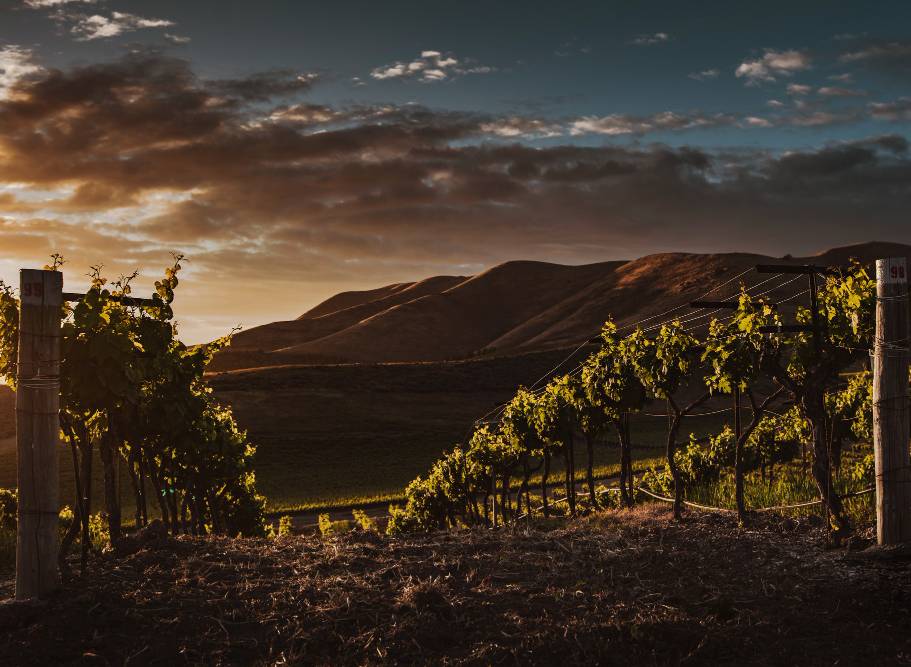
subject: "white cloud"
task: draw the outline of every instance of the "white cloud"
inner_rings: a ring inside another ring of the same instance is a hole
[[[859,50],[842,54],[839,58],[840,61],[845,63],[873,60],[899,58],[905,58],[911,56],[911,43],[906,43],[892,42],[890,43],[873,45]]]
[[[653,34],[642,34],[635,37],[630,43],[641,46],[647,46],[666,42],[670,40],[670,34],[663,32],[657,32]]]
[[[191,38],[187,36],[183,36],[169,33],[164,33],[163,37],[168,41],[174,44],[180,45],[187,44],[191,42]]]
[[[795,50],[778,51],[767,49],[761,58],[745,61],[739,65],[735,71],[735,75],[739,78],[745,78],[748,85],[757,85],[763,82],[774,82],[779,75],[789,76],[796,72],[806,70],[811,67],[811,59],[806,53]]]
[[[65,17],[77,21],[70,31],[84,41],[114,37],[124,33],[141,29],[170,27],[176,24],[171,21],[163,19],[146,18],[131,14],[114,11],[110,17],[97,14],[89,16],[71,16]]]
[[[793,125],[809,127],[827,125],[846,120],[848,119],[840,115],[824,111],[818,111],[808,114],[795,116],[788,121]]]
[[[818,89],[818,94],[822,96],[831,97],[861,97],[866,96],[866,92],[861,90],[850,89],[842,87],[834,87],[826,86]]]
[[[911,120],[911,97],[903,97],[894,101],[888,102],[877,102],[869,104],[868,108],[871,116],[877,120],[896,121],[904,121]]]
[[[772,123],[767,119],[760,117],[753,116],[749,116],[744,119],[744,123],[748,126],[753,127],[761,127],[763,128],[772,126]]]
[[[564,128],[558,123],[519,116],[513,116],[482,124],[480,128],[482,132],[506,138],[546,138],[560,136],[564,133]]]
[[[789,95],[806,95],[812,92],[812,87],[808,85],[792,83],[788,85],[786,89]]]
[[[8,45],[0,49],[0,100],[7,98],[9,88],[23,77],[39,72],[42,68],[33,62],[33,55],[31,51],[15,45]]]
[[[613,114],[605,116],[585,116],[571,122],[569,128],[571,135],[596,134],[615,136],[638,134],[655,131],[676,131],[735,124],[734,116],[726,114],[707,115],[700,113],[689,114],[667,111],[648,116],[636,116],[624,114]]]
[[[369,73],[371,77],[378,80],[391,79],[414,79],[427,83],[441,81],[458,76],[470,74],[485,74],[496,71],[494,67],[484,66],[471,66],[448,54],[444,56],[442,52],[434,50],[424,50],[419,57],[409,62],[400,61],[375,68]]]
[[[781,108],[785,106],[786,105],[782,102],[776,99],[771,99],[766,102],[767,107],[768,106],[774,108]]]
[[[96,0],[25,0],[24,5],[29,8],[36,9],[55,8],[70,4],[95,4]]]
[[[827,77],[829,80],[836,81],[843,83],[849,83],[853,82],[853,75],[850,73],[845,73],[843,74],[835,75],[831,75]]]
[[[708,69],[688,74],[688,78],[700,81],[708,80],[717,78],[720,74],[720,70],[712,68],[714,69]]]

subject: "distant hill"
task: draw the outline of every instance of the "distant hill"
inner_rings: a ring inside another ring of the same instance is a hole
[[[293,364],[435,361],[474,358],[487,355],[515,354],[574,346],[595,335],[609,316],[622,326],[665,311],[730,280],[757,263],[816,263],[844,266],[852,256],[866,262],[885,255],[910,255],[911,245],[874,242],[826,251],[816,256],[784,259],[744,253],[710,254],[664,253],[627,261],[614,261],[576,266],[527,261],[510,261],[471,277],[439,276],[412,283],[400,283],[370,290],[346,292],[332,297],[294,320],[275,322],[238,333],[231,347],[215,357],[213,371]],[[767,283],[773,298],[785,298],[800,291],[796,282],[783,285],[784,279]],[[749,274],[742,279],[751,286],[768,277]],[[723,295],[734,294],[740,281],[733,281]],[[694,315],[685,309],[676,312],[682,317]]]

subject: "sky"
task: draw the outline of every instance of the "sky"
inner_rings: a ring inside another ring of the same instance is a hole
[[[89,267],[100,264],[111,279],[139,270],[136,294],[145,290],[178,251],[187,256],[176,303],[183,339],[198,343],[233,328],[294,317],[334,293],[445,274],[472,275],[505,260],[528,259],[578,264],[675,251],[809,255],[846,244],[875,240],[911,242],[911,2],[656,2],[349,2],[192,0],[0,0],[0,279],[15,285],[17,268],[43,266],[52,252],[62,253],[67,290],[84,288]]]

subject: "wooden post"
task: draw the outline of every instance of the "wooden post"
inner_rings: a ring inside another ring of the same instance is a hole
[[[877,539],[879,545],[892,545],[911,541],[911,473],[909,457],[909,405],[908,400],[909,338],[909,311],[906,258],[878,259],[876,265],[877,288],[876,323],[873,368],[873,426],[876,484]]]
[[[59,586],[58,554],[59,473],[58,469],[60,332],[62,297],[62,273],[54,271],[22,269],[20,273],[20,312],[16,406],[17,422],[18,519],[16,563],[16,599],[23,599],[44,596]]]

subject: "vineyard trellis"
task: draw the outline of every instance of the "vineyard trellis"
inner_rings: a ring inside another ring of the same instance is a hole
[[[593,444],[612,428],[620,448],[620,484],[616,494],[621,504],[632,504],[636,490],[669,494],[679,518],[687,491],[733,467],[736,513],[745,520],[744,477],[755,469],[771,480],[775,466],[807,454],[807,442],[812,456],[811,474],[819,500],[795,505],[823,504],[836,537],[847,535],[853,529],[833,485],[832,468],[841,466],[841,450],[845,441],[870,442],[872,418],[870,352],[874,342],[875,282],[866,266],[854,261],[843,269],[809,266],[755,267],[774,274],[747,287],[742,278],[755,269],[747,269],[698,298],[620,328],[608,320],[598,337],[586,340],[529,387],[520,387],[513,399],[482,416],[466,446],[457,445],[407,487],[404,505],[390,507],[389,532],[504,523],[535,511],[552,512],[547,490],[552,457],[561,456],[564,464],[564,497],[570,515],[578,512],[573,433],[582,434],[588,457],[585,478],[590,506],[599,505],[592,476]],[[664,470],[649,470],[634,486],[631,469],[629,417],[637,414],[668,419]],[[727,428],[703,442],[692,441],[681,449],[678,435],[689,416],[741,410],[741,397],[745,397],[752,416],[733,431]],[[733,396],[732,409],[706,411],[698,409],[723,393]],[[794,324],[783,323],[781,306],[809,294],[809,306],[793,305]],[[540,508],[533,508],[529,492],[531,475],[541,471]],[[872,482],[872,455],[858,462],[858,482]],[[808,275],[810,286],[774,300],[774,295]],[[600,346],[562,376],[557,374],[587,346]],[[706,299],[739,282],[735,299]],[[666,404],[664,414],[644,410],[650,400]],[[695,306],[703,312],[682,317],[680,311]]]
[[[108,284],[99,267],[91,267],[90,286],[85,294],[67,294],[49,309],[52,326],[59,334],[60,355],[51,372],[37,375],[19,365],[21,307],[30,295],[0,282],[0,374],[13,389],[23,383],[16,400],[26,401],[35,382],[54,382],[53,393],[59,396],[59,432],[71,452],[75,490],[72,520],[61,540],[57,566],[66,571],[66,555],[77,538],[80,542],[83,570],[91,549],[93,464],[97,453],[101,461],[107,531],[115,544],[122,532],[119,469],[125,468],[133,495],[136,528],[147,525],[154,516],[153,501],[163,522],[172,533],[210,533],[263,535],[265,499],[256,492],[253,465],[254,448],[236,424],[229,408],[217,403],[202,376],[213,354],[229,343],[230,335],[206,344],[187,346],[179,340],[172,307],[183,257],[178,255],[156,284],[151,300],[131,296],[134,273]],[[38,274],[60,277],[61,257],[55,255],[53,263]],[[20,516],[31,511],[30,500],[20,497]]]

